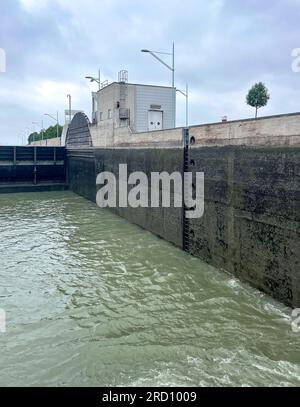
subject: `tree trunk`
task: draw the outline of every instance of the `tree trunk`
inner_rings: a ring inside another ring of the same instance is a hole
[[[256,107],[255,119],[256,117],[257,119],[258,113],[258,107]]]

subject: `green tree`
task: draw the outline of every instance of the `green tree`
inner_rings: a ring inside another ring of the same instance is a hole
[[[247,96],[246,100],[247,104],[255,108],[256,109],[255,118],[257,118],[258,113],[258,109],[267,105],[270,98],[270,96],[268,90],[265,85],[261,82],[259,82],[254,85],[250,90]]]
[[[39,140],[39,133],[35,132],[33,133],[31,133],[28,139],[28,143],[30,144],[32,142]]]
[[[30,144],[35,141],[37,141],[55,138],[57,137],[57,127],[55,124],[54,126],[50,126],[47,130],[44,130],[44,132],[39,132],[31,133],[28,138],[28,144]],[[58,136],[61,137],[62,133],[63,127],[59,125],[58,130]]]

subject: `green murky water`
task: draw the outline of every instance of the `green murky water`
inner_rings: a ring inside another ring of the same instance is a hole
[[[53,385],[104,386],[108,385],[141,386],[145,385],[190,386],[276,385],[300,386],[300,335],[291,331],[291,310],[219,271],[186,254],[147,232],[71,193],[0,195],[0,307],[7,312],[7,332],[0,335],[0,385],[44,386]]]

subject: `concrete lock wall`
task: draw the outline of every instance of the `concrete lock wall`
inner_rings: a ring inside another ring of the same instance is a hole
[[[183,154],[181,149],[156,150],[150,149],[89,149],[82,151],[68,150],[68,169],[70,189],[92,201],[96,202],[96,178],[99,173],[106,171],[112,172],[118,180],[119,168],[119,164],[128,164],[128,174],[137,171],[141,171],[147,174],[149,180],[151,177],[151,172],[161,172],[166,171],[171,173],[175,171],[182,172]],[[144,228],[172,243],[179,247],[183,247],[182,240],[182,212],[181,208],[118,208],[111,209],[111,211]],[[173,191],[171,188],[171,200],[173,200]],[[149,184],[149,201],[151,196]]]
[[[287,146],[291,145],[300,146],[300,113],[289,114],[266,117],[256,119],[240,120],[222,123],[216,123],[200,125],[190,127],[190,137],[194,137],[196,145],[200,147],[211,146],[245,145],[250,146],[280,145]],[[159,148],[166,147],[170,148],[182,146],[182,128],[142,133],[133,133],[129,127],[114,127],[113,125],[104,127],[93,125],[90,129],[94,147],[132,147],[141,148],[148,147]]]
[[[270,145],[277,146],[281,145],[285,146],[292,145],[296,145],[300,146],[300,113],[294,113],[260,118],[256,119],[240,120],[222,123],[206,124],[198,126],[192,126],[190,129],[190,137],[194,137],[196,146],[225,146],[232,145],[263,146]]]
[[[240,120],[222,123],[215,123],[199,125],[190,127],[190,137],[194,137],[195,141],[195,145],[203,147],[210,146],[226,146],[231,145],[264,146],[269,145],[280,146],[300,146],[300,113],[294,113],[260,118],[256,119]],[[173,148],[182,146],[182,128],[140,133],[133,133],[130,127],[117,127],[111,120],[101,122],[101,125],[90,125],[90,131],[93,147],[131,147],[142,148],[147,147],[160,148],[164,147]],[[43,146],[60,146],[60,139],[51,139],[32,143],[32,145]],[[61,139],[64,146],[65,136]]]
[[[182,147],[182,128],[140,133],[133,133],[129,127],[118,127],[116,128],[108,124],[106,126],[102,125],[102,127],[93,124],[90,128],[91,135],[94,147],[133,147],[138,148],[151,147],[155,148],[168,147]]]
[[[190,148],[190,170],[205,172],[205,212],[203,218],[189,221],[189,240],[188,245],[190,253],[219,268],[223,269],[289,305],[300,306],[300,178],[300,148],[272,147],[266,148],[230,147],[214,148]]]
[[[186,220],[182,209],[169,208],[147,209],[117,208],[113,211],[207,262],[236,276],[289,305],[300,306],[300,274],[299,270],[300,254],[300,204],[300,113],[229,122],[194,126],[189,129],[188,171],[205,173],[205,213],[202,219]],[[94,126],[90,128],[94,146],[103,146],[85,150],[68,150],[70,186],[72,190],[94,201],[96,197],[96,177],[99,172],[111,171],[117,176],[119,164],[128,164],[128,172],[142,171],[147,173],[183,171],[184,162],[182,129],[134,134],[126,127],[109,130],[105,137]]]
[[[167,240],[181,248],[185,246],[187,251],[206,262],[231,273],[288,305],[300,306],[300,273],[299,269],[300,255],[300,148],[294,147],[241,147],[237,146],[201,148],[195,146],[189,149],[189,172],[205,172],[205,212],[203,218],[187,221],[188,236],[185,243],[183,230],[184,214],[181,208],[163,208],[151,209],[115,208],[113,212]],[[143,171],[149,176],[153,171],[164,172],[183,171],[183,149],[149,149],[145,148],[133,149],[121,148],[119,149],[90,149],[83,151],[72,150],[68,152],[70,187],[73,191],[95,202],[96,196],[96,175],[103,171],[112,171],[117,177],[119,164],[128,164],[128,172]]]
[[[30,146],[41,146],[56,147],[60,147],[61,145],[61,138],[52,138],[54,139],[50,139],[35,141],[30,144]]]

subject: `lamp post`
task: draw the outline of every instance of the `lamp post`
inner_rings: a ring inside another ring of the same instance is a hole
[[[41,125],[41,129],[42,141],[44,138],[44,125],[43,120],[42,118]],[[39,123],[37,122],[32,122],[33,125],[38,125],[39,127]]]
[[[98,78],[97,78],[90,76],[86,76],[85,78],[90,80],[90,82],[94,82],[98,83],[98,89],[101,90],[101,72],[99,68],[98,74]]]
[[[58,112],[57,110],[56,117],[56,118],[49,114],[44,114],[44,115],[49,117],[55,121],[56,121],[57,125],[57,141],[59,138],[59,123]]]
[[[69,100],[69,124],[71,123],[72,107],[72,98],[70,94],[68,94],[67,97]]]
[[[33,127],[34,125],[33,130],[34,135],[36,133],[36,129],[35,126],[40,124],[37,122],[33,122],[32,121]]]
[[[186,101],[186,127],[190,126],[189,125],[189,91],[188,84],[186,84],[186,91],[184,92],[178,89],[177,88],[177,92],[181,93],[184,97],[185,95]]]
[[[26,126],[25,129],[25,133],[27,130],[28,134],[28,139],[32,133],[32,129],[30,127]],[[33,141],[36,141],[34,139],[33,137]]]
[[[25,135],[24,132],[20,132],[18,137],[21,141],[22,139],[22,145],[26,145],[25,144],[26,133]]]
[[[42,118],[42,124],[41,122],[42,126],[41,130],[42,136],[42,140],[44,140],[44,122]]]
[[[173,114],[173,126],[175,129],[176,125],[176,99],[175,78],[175,45],[173,41],[172,49],[172,53],[153,51],[146,49],[141,50],[141,52],[146,53],[148,53],[161,63],[167,68],[172,71],[172,90],[173,96],[172,100]],[[172,56],[172,64],[171,66],[161,59],[157,54],[168,55]]]

